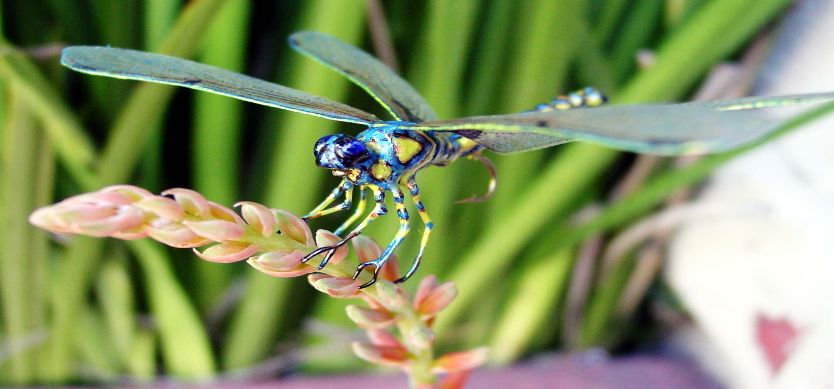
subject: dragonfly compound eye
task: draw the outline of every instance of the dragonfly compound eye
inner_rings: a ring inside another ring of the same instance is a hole
[[[370,157],[368,150],[362,142],[351,136],[340,134],[336,134],[323,137],[317,141],[314,147],[314,155],[316,159],[316,163],[321,167],[332,169],[344,169],[353,167]]]

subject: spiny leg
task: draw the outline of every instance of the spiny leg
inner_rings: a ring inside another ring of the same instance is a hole
[[[302,219],[308,220],[327,215],[331,213],[347,209],[351,206],[352,200],[352,193],[353,183],[347,180],[343,180],[323,201],[306,215]],[[328,208],[327,207],[335,201],[338,197],[344,194],[346,199],[341,204]]]
[[[359,287],[361,289],[369,286],[376,282],[378,274],[391,255],[402,242],[408,234],[410,230],[409,219],[409,215],[404,202],[404,196],[402,192],[399,188],[392,188],[393,201],[397,211],[397,215],[400,221],[400,226],[396,235],[383,252],[377,259],[362,263],[358,267],[352,279],[356,279],[366,267],[374,266],[373,278]]]
[[[412,177],[407,183],[407,184],[411,197],[424,224],[424,228],[418,253],[405,275],[395,281],[397,283],[401,283],[405,281],[415,273],[419,266],[429,239],[430,234],[433,227],[433,223],[424,206],[421,200],[418,186]]]
[[[359,219],[364,213],[365,208],[367,203],[366,200],[366,194],[367,192],[364,187],[359,187],[359,198],[357,206],[353,213],[333,232],[338,236],[341,236],[343,232]]]
[[[373,185],[368,185],[374,195],[375,206],[371,213],[352,231],[342,240],[332,245],[320,247],[307,254],[302,258],[302,262],[306,262],[310,259],[326,251],[328,252],[317,268],[320,270],[325,267],[334,254],[337,249],[347,243],[378,217],[387,213],[387,209],[384,204],[384,191],[380,187]]]

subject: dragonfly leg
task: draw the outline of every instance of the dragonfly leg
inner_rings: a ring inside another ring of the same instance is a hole
[[[418,268],[424,253],[426,247],[433,227],[433,223],[424,206],[421,200],[418,186],[412,177],[407,183],[407,186],[410,192],[411,197],[414,202],[419,215],[424,223],[424,228],[418,253],[409,269],[404,276],[395,281],[397,283],[402,283],[412,276]]]
[[[475,160],[483,164],[487,171],[490,177],[487,191],[484,195],[471,197],[460,200],[456,203],[474,203],[487,201],[493,196],[497,185],[497,173],[494,164],[487,158],[478,152],[469,155],[467,158]]]
[[[327,252],[324,258],[316,268],[320,270],[325,267],[335,253],[336,249],[346,244],[379,216],[386,214],[387,210],[384,204],[384,190],[377,186],[369,186],[374,194],[375,206],[371,213],[353,230],[342,240],[332,245],[319,247],[306,255],[302,258],[302,262],[307,262],[312,258],[325,252]]]
[[[367,202],[366,203],[367,192],[364,187],[359,187],[359,198],[357,206],[353,213],[333,232],[340,237],[344,231],[356,222],[364,213]]]
[[[352,193],[353,183],[344,179],[323,201],[306,215],[302,217],[305,221],[316,218],[347,209],[349,209],[352,203]],[[344,194],[345,200],[341,203],[335,206],[328,208],[336,199]]]
[[[369,286],[376,282],[377,277],[380,270],[389,259],[392,254],[405,238],[408,234],[410,230],[409,219],[409,214],[404,202],[404,196],[402,192],[399,188],[392,188],[393,200],[400,223],[398,231],[393,239],[388,245],[381,255],[376,259],[362,263],[358,267],[352,279],[356,279],[366,267],[374,266],[373,278],[364,284],[358,288],[364,288]]]

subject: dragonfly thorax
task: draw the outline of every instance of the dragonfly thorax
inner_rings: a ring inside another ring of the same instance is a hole
[[[359,185],[371,184],[386,188],[394,187],[402,177],[408,177],[424,166],[435,149],[436,140],[430,141],[427,135],[405,129],[399,125],[372,127],[355,137],[343,134],[329,135],[321,138],[314,147],[314,153],[317,165],[332,170],[333,174]]]

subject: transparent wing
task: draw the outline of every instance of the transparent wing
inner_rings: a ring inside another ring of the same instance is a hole
[[[84,46],[74,46],[63,49],[61,63],[74,70],[89,74],[175,85],[205,91],[259,104],[313,115],[339,121],[358,123],[367,125],[380,121],[374,115],[344,104],[234,72],[187,60],[156,54],[119,48]]]
[[[395,117],[399,120],[411,122],[419,122],[437,119],[437,115],[420,94],[408,83],[387,66],[369,54],[355,47],[328,35],[311,31],[303,31],[292,34],[289,39],[291,47],[344,75],[371,95]]]
[[[494,151],[507,153],[524,151],[556,145],[576,140],[591,142],[614,148],[643,153],[671,155],[725,151],[750,142],[776,129],[781,122],[772,115],[775,108],[833,101],[834,92],[804,95],[773,97],[757,97],[676,104],[606,106],[600,107],[465,118],[421,123],[408,129],[457,132]]]

